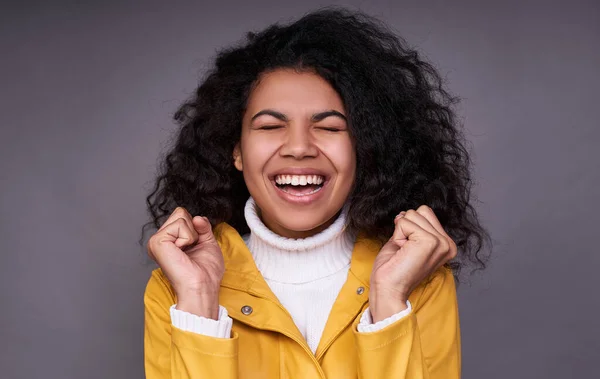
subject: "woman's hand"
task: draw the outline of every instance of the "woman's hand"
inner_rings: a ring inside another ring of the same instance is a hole
[[[382,320],[405,309],[407,299],[414,289],[427,277],[445,263],[457,255],[457,248],[455,243],[444,230],[431,208],[423,204],[416,211],[411,209],[396,216],[395,221],[395,230],[392,237],[382,248],[375,260],[370,281],[370,293],[369,298],[371,315],[374,322]]]
[[[148,253],[151,258],[156,261],[170,282],[177,296],[177,309],[212,319],[218,319],[218,296],[220,285],[224,272],[224,262],[221,250],[212,232],[211,224],[207,218],[198,216],[192,217],[184,207],[177,207],[163,225],[148,241]]]

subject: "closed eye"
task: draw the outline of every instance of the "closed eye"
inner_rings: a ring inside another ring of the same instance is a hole
[[[344,131],[343,129],[327,127],[320,127],[317,129],[319,129],[331,132],[337,132]]]
[[[259,127],[259,129],[264,130],[272,130],[277,129],[283,127],[282,125],[266,125]]]

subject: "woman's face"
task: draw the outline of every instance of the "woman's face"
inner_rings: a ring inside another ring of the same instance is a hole
[[[285,69],[279,69],[263,75],[249,97],[246,111],[243,117],[241,139],[234,152],[235,167],[242,172],[248,189],[259,208],[262,221],[269,229],[282,236],[292,238],[304,238],[322,231],[332,223],[347,199],[354,183],[356,167],[356,158],[347,123],[345,110],[340,96],[326,81],[316,74]]]

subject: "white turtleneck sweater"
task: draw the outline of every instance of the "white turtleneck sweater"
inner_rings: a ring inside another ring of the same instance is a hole
[[[250,197],[245,206],[245,218],[251,233],[242,236],[255,261],[257,267],[273,292],[289,313],[313,352],[315,352],[334,302],[347,278],[355,237],[346,231],[345,225],[346,221],[347,207],[343,208],[338,218],[328,228],[313,236],[302,239],[285,238],[276,234],[266,227],[259,217],[254,200]],[[230,338],[232,321],[224,307],[219,306],[219,320],[213,320],[178,310],[174,304],[170,310],[172,323],[175,327],[188,331],[220,338]],[[386,319],[373,324],[368,307],[363,313],[358,328],[358,332],[371,332],[379,330],[402,318],[411,312],[411,304],[407,301],[408,308]]]

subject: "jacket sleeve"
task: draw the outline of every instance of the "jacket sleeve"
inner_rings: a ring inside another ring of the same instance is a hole
[[[159,270],[154,270],[146,287],[144,298],[145,317],[144,338],[144,356],[146,379],[190,379],[211,378],[238,379],[238,336],[234,331],[230,338],[218,338],[182,330],[172,325],[170,314],[170,307],[177,302],[169,284]]]
[[[442,267],[435,272],[427,283],[422,284],[409,298],[414,307],[409,314],[382,329],[372,332],[360,332],[356,329],[360,319],[355,320],[353,327],[358,355],[358,371],[360,379],[459,379],[461,375],[461,356],[460,331],[456,287],[452,273],[448,268]]]

